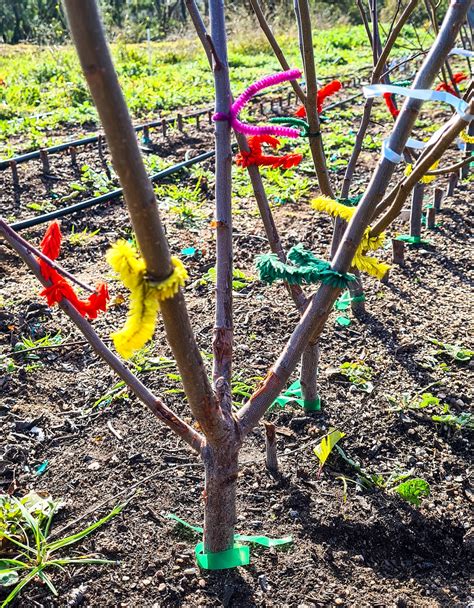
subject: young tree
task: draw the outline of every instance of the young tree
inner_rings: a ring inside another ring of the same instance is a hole
[[[231,120],[217,120],[215,133],[216,149],[216,199],[217,279],[212,382],[208,379],[189,319],[183,293],[178,287],[159,301],[166,334],[180,372],[190,409],[199,426],[199,431],[187,424],[167,408],[161,399],[153,395],[103,343],[90,325],[66,299],[61,299],[60,306],[79,328],[96,351],[118,374],[161,421],[187,442],[202,459],[205,467],[204,512],[204,552],[220,553],[233,546],[236,517],[236,488],[238,472],[238,456],[247,435],[259,422],[285,385],[308,345],[317,341],[341,288],[333,283],[323,283],[313,295],[286,345],[261,385],[237,414],[233,412],[230,383],[232,368],[232,295]],[[152,185],[146,174],[135,134],[108,49],[95,0],[64,0],[70,30],[105,132],[115,168],[124,191],[124,196],[146,271],[144,289],[158,289],[174,277],[176,266],[170,255]],[[334,277],[346,277],[362,239],[376,237],[394,218],[412,188],[439,158],[473,117],[474,102],[471,98],[467,111],[454,115],[425,148],[413,168],[412,173],[385,195],[396,164],[383,154],[362,199],[344,233],[327,273]],[[429,89],[446,59],[471,4],[471,0],[458,0],[451,3],[430,53],[426,56],[413,84],[414,89]],[[229,113],[231,102],[223,0],[210,0],[210,46],[216,93],[216,112],[223,116]],[[394,155],[402,154],[422,104],[422,100],[407,97],[387,143]],[[36,251],[1,220],[0,231],[45,286],[50,284],[40,272]],[[303,24],[308,7],[307,0],[297,0],[299,14]],[[309,57],[305,54],[308,87],[313,76]],[[302,31],[308,53],[310,31],[306,26]],[[308,100],[307,110],[314,115],[315,111]]]

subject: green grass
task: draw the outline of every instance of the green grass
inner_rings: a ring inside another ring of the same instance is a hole
[[[8,46],[3,44],[0,48],[0,77],[4,83],[0,88],[0,157],[4,158],[19,152],[53,144],[64,140],[64,134],[54,134],[55,129],[69,127],[75,136],[81,136],[81,128],[95,128],[97,116],[72,46],[50,48],[27,45]],[[116,43],[111,46],[120,81],[131,112],[136,121],[163,115],[179,108],[209,104],[213,95],[213,79],[200,46],[194,37],[180,39],[179,44],[172,40],[153,43],[151,65],[145,45]],[[348,74],[361,73],[361,68],[371,64],[371,53],[362,27],[338,26],[331,29],[315,32],[314,39],[318,76],[336,76],[344,81]],[[229,58],[232,87],[237,93],[258,77],[279,70],[279,66],[266,41],[260,36],[243,39],[229,39]],[[279,40],[291,66],[302,67],[296,37],[280,36]],[[411,29],[407,29],[405,36],[412,37]]]

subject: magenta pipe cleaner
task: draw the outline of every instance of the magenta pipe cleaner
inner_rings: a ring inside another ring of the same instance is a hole
[[[214,114],[212,118],[215,121],[227,120],[235,131],[251,136],[258,135],[271,135],[285,137],[296,138],[300,136],[300,131],[294,128],[271,125],[264,126],[250,125],[239,120],[238,115],[251,98],[257,93],[262,90],[282,82],[294,80],[302,76],[301,70],[293,69],[287,71],[267,76],[259,80],[251,85],[234,101],[228,114],[221,112]]]

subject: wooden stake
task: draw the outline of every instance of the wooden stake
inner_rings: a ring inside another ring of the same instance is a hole
[[[418,182],[413,189],[411,209],[410,218],[410,235],[416,237],[421,237],[421,225],[422,211],[424,188],[424,183]]]
[[[167,123],[166,119],[163,119],[162,122],[162,133],[163,137],[167,138]]]
[[[401,267],[405,267],[405,260],[404,256],[405,250],[405,243],[402,241],[396,239],[392,239],[392,259],[393,263]]]
[[[177,116],[177,127],[180,132],[181,132],[184,130],[183,125],[183,117],[181,113],[178,113]]]
[[[438,212],[440,211],[441,207],[442,200],[444,195],[444,191],[442,188],[436,187],[434,190],[433,203],[435,211]]]
[[[41,148],[40,153],[40,157],[42,164],[43,170],[43,174],[45,175],[49,175],[50,173],[50,167],[48,154],[46,150]]]
[[[451,197],[453,194],[456,187],[458,183],[458,179],[459,179],[458,173],[455,172],[450,174],[450,175],[446,192],[446,197]]]
[[[11,160],[9,164],[11,171],[13,184],[15,189],[19,188],[19,181],[18,170],[16,161]]]
[[[278,473],[278,462],[276,444],[276,429],[274,424],[269,422],[264,421],[265,433],[266,459],[266,468],[273,473]]]
[[[71,163],[75,168],[77,165],[77,157],[76,148],[73,146],[72,146],[68,148],[68,149],[71,161]]]
[[[199,131],[200,127],[200,116],[198,113],[195,117],[196,125],[196,127]]]
[[[436,216],[436,212],[434,207],[429,207],[426,211],[426,224],[427,228],[431,229],[435,228]]]
[[[208,121],[211,126],[213,122],[212,118],[213,114],[213,113],[212,109],[211,111],[210,109],[207,114],[208,118]]]

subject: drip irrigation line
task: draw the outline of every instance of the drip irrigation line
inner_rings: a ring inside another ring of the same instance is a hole
[[[123,194],[123,188],[117,188],[117,189],[97,197],[80,202],[58,210],[11,224],[11,228],[17,231],[39,225],[61,217],[75,213],[115,199]],[[176,164],[150,176],[150,181],[155,182],[160,181],[166,177],[193,165],[200,163],[214,156],[216,153],[212,150],[201,154],[195,157]]]
[[[101,134],[96,134],[91,136],[74,140],[67,142],[21,154],[17,156],[2,160],[0,160],[0,170],[5,170],[9,168],[11,163],[21,164],[31,160],[40,159],[42,154],[52,154],[67,150],[71,148],[75,148],[98,142],[103,135]],[[170,123],[177,122],[177,116],[173,117],[165,117],[133,127],[136,133],[150,128],[163,126],[163,122]],[[362,95],[362,92],[355,95],[330,105],[323,110],[329,110],[345,104]],[[213,109],[209,107],[188,114],[182,115],[183,119],[196,117],[205,115]],[[255,95],[255,98],[260,97],[263,93]],[[275,99],[269,101],[273,103]]]

